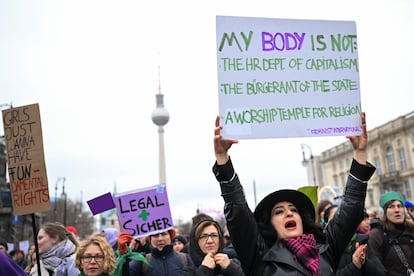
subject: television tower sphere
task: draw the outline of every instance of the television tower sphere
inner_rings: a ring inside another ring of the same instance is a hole
[[[159,126],[163,126],[167,124],[169,120],[169,114],[167,110],[165,108],[163,102],[163,94],[156,94],[156,108],[152,113],[152,120],[155,125]]]

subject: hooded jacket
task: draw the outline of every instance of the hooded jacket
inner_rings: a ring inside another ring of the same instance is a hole
[[[272,244],[269,240],[270,234],[264,232],[263,228],[259,226],[252,212],[248,207],[244,192],[230,159],[223,165],[214,164],[213,171],[219,182],[225,204],[224,210],[229,230],[232,235],[232,241],[242,265],[245,274],[254,276],[258,275],[265,276],[270,275],[274,276],[303,275],[311,276],[311,272],[300,263],[296,259],[292,252],[285,247],[279,239]],[[340,209],[327,227],[324,239],[316,239],[320,254],[318,275],[334,276],[341,256],[356,230],[363,216],[364,203],[366,194],[367,182],[376,169],[370,164],[362,165],[353,160]],[[306,229],[305,221],[301,218]],[[315,219],[313,216],[313,224]]]
[[[182,276],[211,276],[215,275],[232,276],[244,276],[239,260],[235,258],[230,259],[230,265],[226,269],[222,269],[218,264],[214,269],[210,269],[210,268],[201,264],[206,254],[201,249],[196,238],[196,231],[200,224],[206,221],[212,222],[218,230],[219,234],[219,246],[218,253],[223,253],[224,243],[223,236],[223,232],[220,226],[216,221],[210,220],[202,220],[192,227],[189,238],[189,253],[194,263],[194,266],[188,267],[183,270]]]
[[[117,239],[119,234],[117,229],[115,228],[105,228],[102,232],[104,233],[105,237],[112,248],[113,248],[114,252],[116,252],[117,248]]]

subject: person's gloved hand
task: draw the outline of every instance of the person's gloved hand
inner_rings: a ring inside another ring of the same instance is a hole
[[[127,232],[121,232],[119,235],[117,240],[118,244],[118,249],[119,251],[122,255],[127,253],[128,244],[130,244],[133,239],[133,237]]]

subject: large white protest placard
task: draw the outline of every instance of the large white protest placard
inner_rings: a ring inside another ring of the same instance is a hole
[[[224,138],[245,139],[282,137],[329,136],[359,135],[362,131],[360,118],[361,108],[356,27],[355,22],[347,21],[303,20],[221,16],[216,16],[219,111]]]

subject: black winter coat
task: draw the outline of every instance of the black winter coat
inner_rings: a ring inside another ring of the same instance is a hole
[[[261,233],[252,213],[247,204],[244,192],[237,175],[234,170],[231,159],[224,165],[214,164],[213,171],[220,185],[225,204],[224,209],[228,228],[232,236],[232,241],[242,265],[245,274],[250,276],[277,276],[302,275],[311,276],[311,272],[295,259],[294,254],[278,241],[269,248],[264,238],[267,234]],[[353,160],[340,209],[336,213],[326,230],[326,241],[317,240],[317,245],[320,250],[319,275],[328,276],[334,276],[341,256],[356,230],[363,216],[364,203],[366,194],[367,182],[376,169],[371,164],[361,165]]]
[[[180,257],[173,249],[173,245],[169,244],[164,247],[162,251],[160,251],[156,248],[150,247],[151,251],[151,257],[150,266],[147,266],[147,270],[144,275],[144,266],[143,262],[139,261],[131,260],[128,262],[126,262],[123,268],[123,275],[136,276],[142,275],[153,276],[167,275],[170,276],[181,276],[182,271],[184,267],[184,264]],[[184,253],[186,256],[186,262],[188,266],[193,266],[193,261],[189,255]]]

